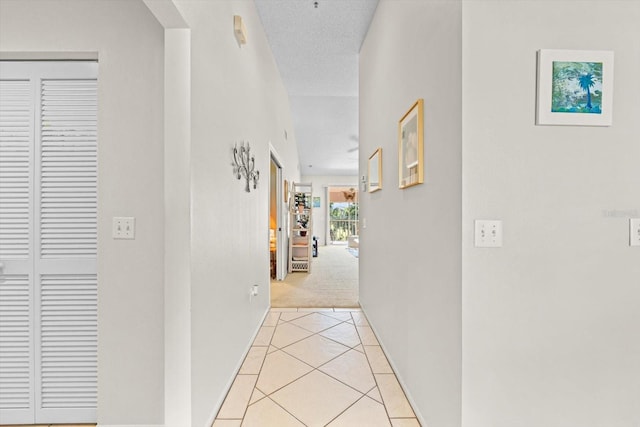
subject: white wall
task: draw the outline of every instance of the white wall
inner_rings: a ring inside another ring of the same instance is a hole
[[[461,378],[461,142],[461,1],[423,1],[381,0],[360,54],[360,175],[366,174],[368,157],[379,147],[383,148],[383,189],[379,192],[362,194],[360,200],[360,301],[407,390],[424,425],[436,427],[460,426]],[[397,122],[418,98],[425,99],[425,183],[403,190],[398,189]]]
[[[463,76],[464,95],[463,332],[463,426],[474,427],[548,426],[559,427],[630,427],[640,425],[640,343],[638,328],[640,324],[640,248],[628,247],[628,220],[624,212],[640,212],[640,143],[640,103],[640,58],[638,51],[640,36],[640,1],[589,1],[469,1],[464,3]],[[614,126],[604,128],[535,126],[536,50],[543,49],[615,50]],[[501,219],[504,223],[504,248],[479,250],[473,247],[473,219]]]
[[[313,183],[313,197],[321,197],[321,204],[320,208],[313,208],[313,227],[314,225],[313,235],[317,237],[320,245],[325,245],[329,243],[328,236],[328,229],[327,216],[328,212],[327,187],[332,186],[342,186],[358,188],[358,176],[322,176],[314,175],[312,176],[302,176],[301,182],[309,183]]]
[[[99,59],[99,105],[98,270],[99,332],[98,423],[103,424],[162,424],[164,391],[163,300],[163,97],[163,30],[141,2],[127,1],[86,1],[82,0],[28,1],[0,0],[0,50],[5,58],[12,56],[7,52],[45,52],[32,57],[41,58],[51,52],[60,53],[97,52]],[[132,241],[111,239],[111,220],[113,216],[136,216],[136,239]]]
[[[192,426],[203,426],[211,419],[220,404],[245,351],[269,306],[269,238],[268,231],[269,209],[269,141],[283,163],[285,179],[297,179],[298,157],[292,130],[288,100],[254,5],[253,1],[179,1],[175,2],[191,30],[191,109],[192,115],[191,138],[191,336]],[[261,176],[257,190],[245,191],[245,183],[236,179],[233,173],[232,147],[243,141],[249,141]],[[249,42],[241,47],[237,44],[233,31],[233,15],[241,15],[247,28]],[[250,302],[249,288],[256,283],[261,293]],[[288,141],[283,140],[285,129],[289,135]]]
[[[165,170],[164,182],[165,196],[165,251],[164,260],[165,282],[165,355],[165,426],[191,425],[191,234],[190,149],[191,143],[191,69],[190,29],[178,29],[165,29],[165,84],[164,88]],[[173,14],[180,15],[175,9]]]

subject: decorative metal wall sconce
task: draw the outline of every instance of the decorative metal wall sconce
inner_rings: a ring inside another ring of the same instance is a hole
[[[245,192],[250,192],[250,183],[253,182],[253,188],[256,189],[259,178],[259,171],[255,171],[255,157],[250,154],[250,147],[248,141],[245,148],[244,141],[239,147],[236,145],[233,150],[234,162],[235,162],[234,173],[239,181],[243,176],[246,180]]]

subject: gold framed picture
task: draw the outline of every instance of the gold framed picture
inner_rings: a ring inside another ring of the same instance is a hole
[[[371,193],[382,189],[382,148],[378,148],[369,158],[368,165],[368,174],[369,178],[368,187],[368,192]]]
[[[423,99],[418,99],[404,115],[399,121],[398,132],[399,179],[399,188],[402,189],[415,185],[423,183],[424,178],[423,155],[423,135],[424,129],[423,115],[424,103]]]
[[[289,202],[289,183],[285,178],[284,183],[284,189],[283,187],[284,195],[284,202],[287,203]]]

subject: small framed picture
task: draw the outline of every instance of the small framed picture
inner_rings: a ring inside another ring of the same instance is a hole
[[[368,173],[369,179],[368,188],[368,192],[371,193],[382,189],[382,148],[378,148],[369,158],[368,165]]]
[[[614,72],[614,51],[599,51],[555,50],[543,49],[538,52],[538,68],[537,72],[538,84],[536,119],[536,125],[610,126],[612,122],[613,88]]]
[[[288,180],[285,179],[283,184],[284,198],[285,203],[289,203],[289,184]]]
[[[418,99],[399,121],[398,132],[399,180],[399,188],[402,189],[415,185],[423,183],[423,178],[424,174],[423,167],[423,99]]]

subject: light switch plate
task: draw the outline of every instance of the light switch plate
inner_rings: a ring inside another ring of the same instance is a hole
[[[135,217],[113,217],[112,237],[115,239],[135,239]]]
[[[503,236],[502,221],[498,220],[475,220],[475,247],[502,247],[503,243]]]
[[[630,246],[640,246],[640,218],[631,218],[630,221]]]

